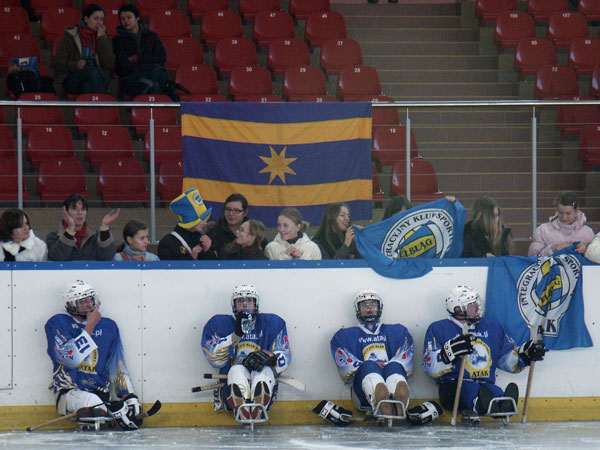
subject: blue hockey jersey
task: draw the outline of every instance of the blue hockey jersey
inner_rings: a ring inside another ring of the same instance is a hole
[[[109,392],[111,382],[114,383],[116,394],[121,397],[134,392],[124,359],[122,346],[117,325],[113,320],[102,317],[94,329],[92,337],[84,329],[87,322],[79,322],[69,314],[63,313],[55,315],[49,319],[45,326],[48,347],[47,351],[53,363],[53,381],[49,387],[55,392],[64,389],[79,389],[89,391]]]
[[[343,328],[336,332],[330,342],[332,355],[338,369],[341,378],[347,383],[351,382],[354,374],[363,362],[370,360],[377,362],[389,363],[393,362],[401,364],[408,376],[412,375],[414,351],[414,344],[413,339],[405,326],[398,324],[378,324],[373,333],[361,325],[349,328]]]
[[[499,322],[492,318],[483,318],[476,323],[470,325],[468,331],[476,336],[473,353],[469,354],[466,362],[464,375],[465,379],[475,379],[487,382],[494,383],[496,368],[515,373],[520,371],[525,365],[518,355],[518,348],[512,338],[507,335]],[[426,373],[433,378],[440,379],[445,382],[457,380],[460,364],[460,358],[453,364],[446,364],[442,361],[440,353],[444,343],[462,333],[461,323],[451,318],[432,323],[426,332],[422,364]]]
[[[219,370],[221,374],[226,374],[233,364],[240,364],[246,356],[252,352],[260,350],[269,350],[277,356],[276,374],[280,374],[288,367],[291,361],[291,353],[285,321],[275,314],[258,313],[253,332],[244,334],[236,345],[233,341],[233,336],[235,329],[235,318],[231,315],[215,315],[208,321],[203,330],[202,345],[205,356],[210,364]]]

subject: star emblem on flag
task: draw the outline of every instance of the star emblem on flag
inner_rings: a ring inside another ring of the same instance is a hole
[[[286,151],[287,147],[284,147],[278,155],[271,145],[270,147],[269,145],[271,157],[259,156],[267,166],[260,170],[259,173],[265,173],[270,172],[269,185],[273,182],[276,177],[279,177],[284,184],[286,183],[285,178],[286,173],[297,175],[295,171],[288,166],[298,158],[286,158]]]

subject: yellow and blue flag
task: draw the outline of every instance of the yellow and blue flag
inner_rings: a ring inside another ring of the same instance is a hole
[[[371,103],[239,103],[229,102],[224,103],[182,103],[182,122],[184,177],[183,189],[197,188],[207,205],[214,208],[213,217],[220,217],[225,199],[232,193],[241,193],[249,200],[251,218],[261,220],[268,226],[274,226],[279,212],[285,207],[297,207],[305,219],[313,224],[319,223],[328,204],[342,202],[349,204],[353,219],[370,219],[372,215],[372,172],[370,146],[371,130]]]

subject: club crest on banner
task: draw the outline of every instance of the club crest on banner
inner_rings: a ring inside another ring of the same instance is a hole
[[[553,337],[559,336],[560,321],[567,311],[571,302],[581,271],[581,263],[575,256],[568,254],[563,254],[552,257],[540,258],[536,264],[529,265],[521,274],[517,282],[517,290],[519,311],[523,319],[528,325],[545,323],[543,335]]]
[[[451,247],[454,225],[453,217],[447,210],[430,208],[432,209],[422,209],[403,216],[389,229],[383,240],[381,247],[381,252],[390,259],[423,257],[434,258],[442,258]]]

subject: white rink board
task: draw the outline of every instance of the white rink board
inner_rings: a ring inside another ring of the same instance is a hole
[[[438,266],[425,277],[408,280],[398,280],[381,277],[368,268],[262,268],[222,269],[213,264],[210,269],[170,269],[162,262],[159,270],[137,270],[135,263],[120,263],[128,269],[114,270],[114,265],[97,263],[84,268],[73,269],[73,262],[60,270],[13,270],[14,362],[14,385],[12,389],[0,389],[0,406],[54,404],[53,394],[47,389],[52,373],[50,360],[46,353],[45,322],[53,314],[64,311],[61,290],[67,283],[79,278],[90,282],[97,290],[102,301],[101,312],[116,321],[121,331],[127,363],[134,386],[146,403],[159,398],[164,402],[207,402],[212,400],[211,394],[192,394],[190,387],[210,383],[201,374],[212,371],[201,352],[201,336],[203,325],[213,314],[231,313],[230,298],[233,285],[252,282],[260,292],[260,311],[278,314],[286,320],[293,357],[291,367],[286,373],[305,382],[308,390],[300,392],[281,385],[278,400],[348,399],[349,391],[340,380],[329,350],[329,340],[338,328],[356,324],[353,307],[354,294],[360,289],[373,288],[379,291],[384,301],[383,320],[388,323],[399,322],[408,327],[416,343],[414,376],[409,380],[413,398],[437,398],[436,384],[425,376],[420,366],[424,336],[428,323],[446,317],[443,299],[448,290],[456,284],[468,284],[485,294],[487,268],[483,266]],[[592,381],[600,376],[600,365],[589,363],[598,359],[600,305],[597,300],[600,289],[600,266],[584,266],[584,293],[587,325],[595,346],[589,349],[577,349],[549,353],[543,363],[538,364],[536,371],[543,383],[534,383],[532,396],[537,397],[586,397],[599,395]],[[524,393],[527,374],[511,375],[498,371],[500,386],[514,379]],[[8,366],[1,364],[0,381],[8,379]],[[10,276],[11,271],[0,271],[0,277]],[[0,284],[0,292],[6,292],[5,284]],[[6,339],[2,338],[0,349],[4,349]],[[3,294],[1,306],[8,302]]]
[[[11,274],[11,270],[0,270],[0,390],[12,388],[12,363],[13,359],[12,350],[12,321]],[[4,264],[3,269],[8,265]]]

